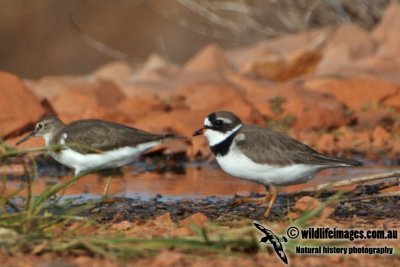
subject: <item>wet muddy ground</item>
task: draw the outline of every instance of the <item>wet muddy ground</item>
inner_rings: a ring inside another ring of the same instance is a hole
[[[262,197],[265,192],[263,186],[241,180],[230,176],[219,169],[216,162],[206,161],[190,162],[142,158],[142,160],[124,168],[92,174],[82,177],[79,181],[64,192],[62,198],[73,206],[77,206],[91,203],[95,206],[83,214],[102,222],[118,222],[124,220],[142,222],[168,212],[174,220],[178,221],[197,212],[201,212],[211,219],[218,221],[227,221],[237,218],[245,218],[255,220],[262,220],[266,207],[266,203],[246,203],[239,205],[234,203],[243,196]],[[400,219],[400,210],[396,208],[400,203],[400,196],[368,199],[362,198],[372,196],[388,185],[381,181],[373,184],[359,186],[346,192],[335,206],[335,210],[331,217],[339,218],[364,217],[369,219],[380,218],[387,218]],[[334,169],[323,171],[308,183],[280,188],[280,193],[274,206],[270,219],[275,220],[286,218],[289,212],[293,211],[296,200],[305,195],[316,196],[322,201],[326,200],[334,192],[326,192],[321,195],[317,195],[310,193],[297,193],[302,189],[318,184],[396,170],[396,166],[382,166],[371,163],[368,167]],[[39,177],[33,181],[33,192],[41,193],[47,185],[63,181],[72,177],[71,171],[55,162],[46,156],[41,156],[36,159]],[[7,189],[12,191],[23,186],[25,177],[13,168],[14,174],[8,173]],[[107,177],[112,177],[108,189],[108,196],[105,202],[100,200],[107,183]],[[7,173],[7,168],[2,170]],[[396,186],[396,183],[390,185]]]
[[[214,161],[180,162],[164,160],[156,161],[145,157],[140,161],[121,169],[87,175],[49,202],[48,209],[55,215],[81,208],[80,216],[98,222],[104,230],[96,229],[111,234],[124,228],[127,221],[136,238],[138,230],[144,236],[149,230],[150,225],[155,224],[157,231],[148,234],[158,237],[166,233],[174,237],[181,229],[184,220],[200,212],[213,224],[232,229],[249,226],[255,220],[266,223],[263,216],[266,206],[261,203],[246,203],[238,205],[235,202],[245,196],[262,197],[265,192],[262,186],[231,177],[220,170]],[[108,266],[202,266],[206,264],[210,266],[260,266],[282,264],[271,249],[258,253],[258,247],[253,250],[225,255],[219,253],[201,252],[196,250],[184,251],[177,249],[164,249],[150,256],[134,258],[124,263],[96,256],[47,253],[34,255],[24,254],[19,257],[10,257],[0,252],[0,266],[7,266]],[[374,182],[358,186],[348,187],[338,200],[329,205],[334,210],[319,223],[331,227],[348,228],[383,229],[398,229],[400,216],[400,196],[373,198],[378,192],[398,190],[398,181],[392,179]],[[320,193],[300,193],[302,189],[318,184],[380,173],[395,171],[397,166],[371,164],[362,168],[335,169],[322,172],[307,184],[283,187],[273,208],[268,224],[280,233],[296,218],[293,214],[302,215],[295,207],[298,200],[305,196],[313,196],[322,203],[336,193],[332,191]],[[32,181],[33,194],[40,194],[49,185],[62,182],[72,178],[72,172],[45,156],[36,159],[38,170],[38,177]],[[382,264],[388,266],[398,264],[399,257],[374,255],[358,256],[329,255],[323,257],[325,264],[348,266],[360,265],[364,266]],[[26,178],[19,162],[12,162],[0,170],[7,181],[6,192],[11,192],[26,185]],[[289,253],[290,262],[296,266],[320,266],[322,258],[309,255],[300,255]],[[398,242],[388,244],[377,241],[365,242],[365,246],[385,246],[398,247]],[[16,206],[22,207],[24,202],[24,191],[12,200]],[[112,177],[109,184],[107,195],[104,195],[108,177]]]
[[[169,213],[173,220],[179,221],[197,212],[203,213],[210,219],[214,221],[227,221],[245,218],[255,220],[264,220],[263,214],[267,206],[254,203],[245,203],[240,205],[234,204],[239,197],[236,196],[231,198],[205,197],[206,198],[163,201],[162,197],[147,201],[136,198],[109,198],[105,201],[100,203],[84,214],[102,222],[119,222],[124,220],[144,222],[159,216],[164,213]],[[372,200],[346,201],[347,197],[343,195],[342,202],[337,205],[332,216],[335,219],[342,219],[356,217],[372,220],[384,218],[400,219],[400,210],[397,208],[400,204],[400,197],[381,198]],[[294,195],[280,195],[272,211],[270,220],[277,220],[286,219],[289,209],[294,209],[294,204],[298,196]],[[78,198],[76,203],[86,203]],[[258,194],[253,194],[254,197],[262,196]],[[325,194],[323,199],[329,194]]]

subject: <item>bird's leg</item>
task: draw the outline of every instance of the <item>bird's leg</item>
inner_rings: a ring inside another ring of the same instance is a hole
[[[265,203],[270,197],[270,196],[267,191],[266,196],[260,197],[240,197],[239,199],[235,200],[234,205],[241,205],[246,203],[261,202]]]
[[[273,185],[266,185],[266,191],[268,191],[268,196],[270,196],[269,202],[267,199],[268,205],[268,207],[265,213],[264,214],[265,219],[267,220],[269,218],[272,208],[273,205],[276,199],[278,191],[277,190]]]
[[[268,203],[271,197],[271,195],[269,189],[270,185],[268,184],[266,185],[264,185],[266,189],[266,193],[265,196],[261,197],[240,197],[239,199],[235,200],[234,205],[239,205],[247,203],[252,203],[254,202],[259,203],[263,203],[267,202]]]

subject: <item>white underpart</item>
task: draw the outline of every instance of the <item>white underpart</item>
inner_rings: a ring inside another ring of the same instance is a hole
[[[81,172],[95,170],[111,168],[120,167],[129,163],[135,159],[135,157],[139,155],[152,147],[161,143],[160,141],[154,141],[140,144],[135,147],[125,147],[116,149],[102,153],[98,154],[82,154],[76,151],[69,148],[68,147],[57,153],[52,152],[50,153],[53,158],[59,162],[71,168],[75,169],[75,176]],[[60,140],[61,143],[66,141]]]
[[[204,133],[204,135],[208,140],[210,146],[213,146],[219,143],[220,143],[237,131],[244,125],[240,124],[239,125],[232,129],[232,130],[225,132],[221,132],[210,129],[206,129],[206,130]],[[207,125],[206,122],[205,125]]]
[[[229,152],[224,156],[217,156],[216,158],[219,164],[224,171],[233,176],[246,180],[266,185],[268,184],[277,185],[289,185],[303,183],[313,178],[314,174],[318,171],[323,168],[323,166],[319,166],[303,164],[297,164],[286,166],[277,166],[266,164],[259,164],[254,162],[239,150],[235,142],[233,142]]]

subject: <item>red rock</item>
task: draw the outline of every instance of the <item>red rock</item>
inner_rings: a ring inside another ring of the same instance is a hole
[[[177,226],[172,220],[170,215],[168,212],[162,215],[161,215],[150,221],[149,221],[145,224],[146,228],[151,228],[152,233],[153,231],[153,236],[170,236],[171,232],[175,231],[177,227]]]
[[[109,81],[95,80],[94,82],[89,82],[85,84],[80,84],[81,88],[77,86],[70,88],[66,88],[52,99],[52,103],[55,110],[60,117],[62,119],[68,122],[75,120],[89,118],[96,118],[110,120],[118,122],[126,122],[130,120],[126,115],[117,109],[117,107],[125,98],[125,96],[119,88],[114,83]]]
[[[130,120],[134,121],[140,119],[149,115],[153,115],[157,113],[162,113],[167,111],[170,107],[163,101],[157,96],[146,95],[144,96],[140,96],[126,99],[119,104],[115,106],[117,109],[127,116]]]
[[[204,117],[213,112],[219,110],[226,110],[231,111],[238,115],[241,119],[246,121],[251,120],[253,116],[254,108],[246,99],[240,90],[232,84],[224,82],[204,82],[200,83],[196,83],[182,88],[177,92],[183,96],[188,107],[192,110],[196,110],[201,111]]]
[[[389,60],[398,60],[399,55],[400,55],[399,51],[400,43],[400,37],[398,33],[398,29],[400,28],[400,4],[392,2],[386,9],[384,14],[379,24],[373,29],[372,35],[379,43],[379,47],[377,53],[382,56]]]
[[[91,95],[84,94],[78,91],[70,90],[60,96],[56,97],[53,101],[53,105],[57,113],[61,115],[67,114],[68,115],[78,115],[82,116],[82,118],[94,116],[98,113],[99,106],[95,97]]]
[[[4,72],[0,72],[0,137],[5,137],[16,134],[21,131],[26,127],[35,123],[45,114],[45,109],[41,106],[40,101],[24,84],[18,77],[12,74]]]
[[[330,154],[336,151],[336,144],[335,137],[331,134],[322,134],[320,138],[318,140],[315,145],[316,150],[323,153],[327,153]]]
[[[196,111],[184,109],[179,109],[169,112],[152,114],[150,119],[146,117],[140,119],[133,124],[133,126],[142,129],[153,132],[160,133],[172,132],[189,138],[191,145],[190,149],[187,152],[188,156],[193,157],[197,155],[208,156],[212,154],[205,139],[201,137],[196,138],[192,138],[192,133],[203,126],[204,118],[208,115],[207,111]],[[179,142],[186,142],[184,140]]]
[[[37,81],[27,81],[28,86],[35,94],[41,98],[45,98],[51,101],[56,97],[59,97],[70,91],[77,91],[86,94],[92,94],[101,105],[114,105],[126,98],[125,95],[121,89],[112,81],[99,79],[92,76],[46,76]]]
[[[230,62],[231,62],[240,69],[252,62],[259,60],[261,58],[265,58],[274,55],[279,56],[282,58],[297,51],[302,51],[315,48],[321,40],[321,36],[326,36],[330,29],[319,29],[315,30],[311,30],[298,33],[284,35],[263,41],[256,44],[245,47],[230,50],[227,54]]]
[[[304,196],[297,200],[295,204],[295,208],[301,211],[305,211],[314,210],[318,208],[321,205],[321,201],[318,199],[308,196]]]
[[[174,80],[170,79],[165,79],[159,81],[137,80],[139,81],[134,80],[124,84],[121,89],[128,98],[132,98],[140,96],[153,96],[151,97],[157,96],[161,98],[165,98],[170,96],[175,93],[176,85]]]
[[[218,45],[214,44],[209,44],[202,49],[185,64],[183,70],[186,72],[214,72],[223,73],[229,69],[229,63],[225,56],[224,52]]]
[[[371,76],[364,76],[360,77],[338,78],[318,78],[306,80],[304,83],[305,87],[321,92],[331,94],[348,105],[352,110],[358,110],[373,105],[385,103],[391,98],[396,97],[400,88],[400,85],[395,83],[391,82]]]
[[[125,221],[122,221],[118,223],[112,224],[111,229],[119,231],[124,231],[129,229],[133,227],[133,223],[132,223],[128,221],[124,220]]]
[[[378,125],[380,125],[383,127],[390,127],[394,126],[390,123],[396,120],[393,118],[394,114],[393,114],[386,108],[378,107],[374,107],[376,108],[365,108],[361,110],[356,111],[355,116],[356,114],[357,120],[357,125],[361,128],[365,129],[369,129],[373,128]]]
[[[323,54],[322,59],[317,68],[317,73],[322,75],[327,74],[337,74],[342,73],[344,74],[351,70],[354,61],[370,56],[374,53],[377,45],[373,38],[364,30],[360,27],[354,24],[345,24],[337,27],[331,34],[327,36],[326,44],[323,50]]]
[[[289,34],[262,42],[252,46],[236,49],[229,52],[228,56],[231,62],[239,69],[245,73],[255,74],[259,76],[268,78],[277,81],[285,81],[293,78],[311,73],[314,73],[320,63],[322,56],[324,52],[323,48],[330,40],[331,29],[325,29],[311,30],[294,34]]]
[[[187,153],[190,158],[195,158],[198,156],[204,156],[202,157],[210,156],[211,154],[211,152],[208,147],[208,143],[206,139],[204,138],[192,138],[191,143],[191,148]]]
[[[205,223],[209,220],[207,216],[200,212],[197,212],[182,220],[180,223],[183,226],[189,226],[193,224],[195,224],[199,226],[204,226]]]
[[[377,148],[383,148],[387,146],[389,141],[390,141],[391,137],[390,133],[388,133],[385,129],[380,126],[377,126],[374,130],[372,134],[372,137],[373,141],[372,145]]]
[[[37,96],[41,98],[45,98],[52,101],[54,97],[66,92],[70,89],[77,88],[81,88],[92,82],[92,79],[88,78],[84,76],[46,76],[38,80],[27,80],[25,81],[27,85]]]
[[[145,63],[142,68],[138,69],[133,78],[135,79],[150,80],[161,80],[166,77],[173,77],[178,74],[179,68],[178,66],[167,61],[158,54],[152,54]]]
[[[322,57],[321,49],[312,49],[308,48],[306,49],[300,50],[284,56],[280,55],[273,55],[250,62],[243,66],[242,71],[246,74],[250,74],[250,75],[269,79],[275,81],[286,81],[307,74],[314,73]]]
[[[290,218],[291,220],[295,220],[300,217],[299,213],[297,212],[295,212],[289,211],[287,215],[289,219]]]
[[[400,137],[399,139],[396,135],[390,142],[391,151],[390,156],[395,157],[393,158],[397,158],[400,154]]]
[[[104,107],[108,107],[113,108],[126,98],[126,96],[116,84],[110,81],[104,80],[99,80],[95,83],[93,84],[88,88],[86,89],[82,88],[78,90],[81,91],[86,90],[88,94],[93,94],[96,98],[98,104]]]
[[[279,123],[288,124],[288,126],[293,125],[294,130],[305,130],[326,128],[328,129],[337,127],[348,124],[352,119],[345,105],[332,96],[311,90],[309,90],[297,84],[283,84],[271,86],[261,83],[253,83],[251,87],[246,87],[246,97],[257,109],[262,115],[273,119]]]
[[[115,82],[125,95],[130,98],[148,96],[152,97],[156,96],[163,99],[171,97],[178,86],[192,81],[191,75],[187,73],[183,74],[177,65],[171,63],[164,60],[160,55],[152,54],[146,62],[139,67],[134,68],[126,65],[125,63],[117,62],[107,64],[101,67],[92,74],[99,78]],[[195,77],[201,76],[197,72]]]
[[[174,236],[181,237],[185,237],[189,236],[193,234],[193,231],[187,227],[185,226],[181,227],[180,227],[173,231],[172,235]]]
[[[391,96],[390,96],[383,101],[383,104],[386,106],[391,107],[397,110],[398,111],[400,111],[400,90],[398,90],[397,93]],[[400,89],[400,83],[398,86],[398,89]]]
[[[313,147],[319,138],[319,134],[315,131],[297,131],[299,132],[295,132],[293,136],[294,138],[301,141],[305,144],[310,146]]]
[[[93,94],[88,92],[84,93],[77,90],[70,90],[65,93],[59,96],[55,97],[52,103],[54,108],[59,116],[64,122],[68,123],[75,120],[94,118],[109,120],[123,123],[129,121],[129,118],[124,114],[113,107],[107,106],[108,105],[103,106],[98,103],[96,98]]]
[[[366,152],[370,149],[371,141],[371,137],[369,131],[355,132],[352,128],[348,127],[342,127],[336,131],[337,139],[336,145],[336,149],[339,151],[351,150],[352,151]]]
[[[133,75],[134,71],[133,67],[125,62],[118,61],[114,61],[103,65],[96,69],[93,73],[96,77],[102,80],[107,80],[112,81],[120,86],[128,80]]]
[[[184,136],[192,136],[193,131],[203,126],[204,117],[209,114],[205,115],[197,111],[193,111],[185,109],[181,109],[177,110],[173,110],[169,112],[165,113],[161,113],[152,115],[151,119],[144,117],[134,123],[134,127],[142,129],[153,132],[172,132],[177,133]]]

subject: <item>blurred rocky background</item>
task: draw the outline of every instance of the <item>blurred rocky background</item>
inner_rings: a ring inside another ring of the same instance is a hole
[[[397,1],[337,0],[313,1],[266,0],[218,1],[195,0],[107,1],[38,1],[2,0],[0,4],[0,70],[0,135],[10,146],[44,114],[55,113],[66,122],[87,118],[99,118],[118,122],[155,132],[173,132],[187,136],[202,125],[204,117],[215,110],[232,110],[246,122],[266,125],[295,137],[323,152],[334,154],[359,154],[374,159],[392,159],[396,164],[400,150],[399,119],[400,105],[400,6]],[[184,153],[191,158],[207,158],[210,153],[203,138],[196,138],[189,142],[173,143],[164,148],[165,153]],[[27,142],[24,146],[37,146],[43,144],[41,140]]]

